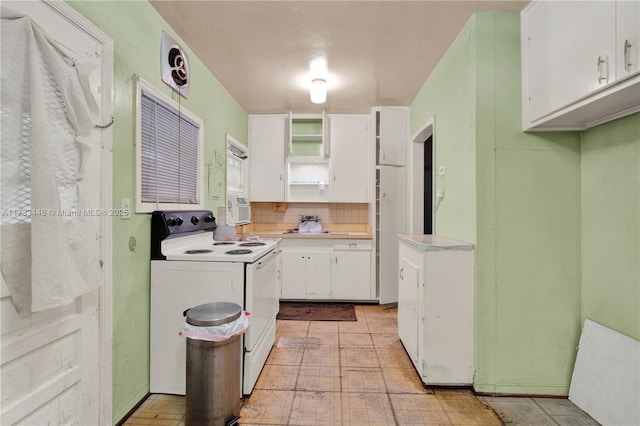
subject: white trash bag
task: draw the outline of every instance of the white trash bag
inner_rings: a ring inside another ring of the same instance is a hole
[[[201,340],[219,342],[225,341],[237,335],[240,335],[246,332],[249,326],[250,320],[250,312],[242,311],[240,316],[235,320],[221,325],[213,326],[197,326],[184,322],[183,330],[178,333],[181,336],[197,340]]]

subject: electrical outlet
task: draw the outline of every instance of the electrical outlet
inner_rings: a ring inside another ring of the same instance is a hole
[[[124,220],[126,219],[130,219],[131,217],[130,203],[130,199],[121,199],[120,212],[120,219]]]
[[[438,188],[436,194],[438,199],[443,199],[444,197],[444,188]]]
[[[445,165],[441,165],[438,170],[439,177],[440,176],[444,176],[446,171],[445,169]]]

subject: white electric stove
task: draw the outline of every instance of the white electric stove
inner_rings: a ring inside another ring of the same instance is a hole
[[[186,339],[177,335],[184,323],[183,311],[201,304],[215,302],[231,302],[239,305],[250,314],[250,326],[243,338],[241,382],[241,394],[250,394],[275,341],[275,320],[279,307],[279,253],[277,239],[263,239],[252,241],[214,241],[213,235],[216,228],[215,219],[210,211],[184,212],[153,212],[152,217],[151,248],[151,305],[150,392],[184,395],[186,388]]]

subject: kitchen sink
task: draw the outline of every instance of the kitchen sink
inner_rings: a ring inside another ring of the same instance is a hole
[[[301,234],[327,234],[330,232],[328,231],[320,231],[316,232],[304,232]],[[296,234],[300,233],[299,230],[300,229],[291,229],[284,232],[287,234]]]

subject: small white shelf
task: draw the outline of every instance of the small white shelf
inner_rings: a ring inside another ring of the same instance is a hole
[[[326,187],[327,186],[330,184],[328,182],[324,182],[316,181],[315,182],[309,181],[294,181],[290,182],[290,185],[298,185],[317,186],[323,183]]]
[[[322,135],[312,134],[301,134],[299,135],[292,135],[292,141],[295,142],[313,142],[318,143],[322,142],[323,138],[323,136]]]
[[[289,156],[286,161],[291,164],[311,164],[315,163],[322,164],[326,164],[330,161],[327,157],[319,156]]]

